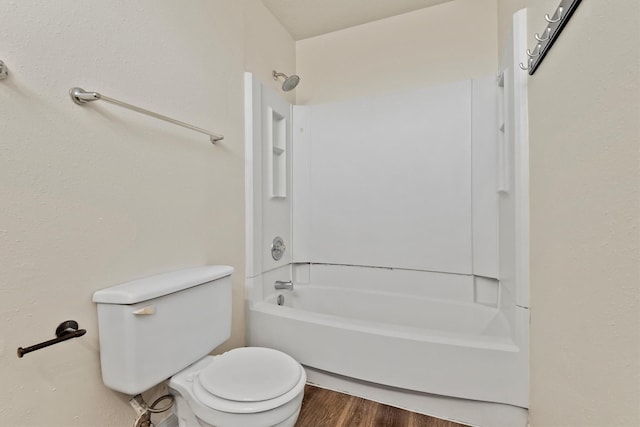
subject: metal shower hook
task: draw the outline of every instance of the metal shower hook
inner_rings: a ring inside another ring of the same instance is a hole
[[[540,55],[542,46],[541,45],[539,42],[534,49],[533,52],[529,49],[526,50],[527,55],[530,57],[535,57]]]
[[[528,71],[531,69],[533,61],[533,57],[529,57],[528,61],[528,65],[526,67],[521,61],[519,64],[520,69],[525,70],[523,71]]]
[[[549,40],[550,36],[551,28],[547,27],[544,32],[545,35],[546,33],[546,37],[542,38],[537,32],[535,35],[535,39],[539,42],[544,42]]]
[[[4,62],[0,60],[0,80],[2,79],[6,79],[8,76],[8,69]]]
[[[554,17],[549,17],[549,15],[545,13],[545,20],[550,23],[556,23],[560,21],[562,19],[563,7],[558,7],[555,14],[554,13]]]

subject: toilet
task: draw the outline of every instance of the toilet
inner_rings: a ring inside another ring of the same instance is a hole
[[[93,294],[93,301],[97,304],[102,378],[105,385],[114,390],[131,395],[139,394],[168,379],[170,392],[175,396],[176,405],[175,409],[180,427],[294,427],[300,411],[306,380],[304,368],[289,355],[273,349],[254,347],[237,348],[216,356],[209,356],[209,352],[229,338],[231,331],[231,275],[234,268],[227,266],[203,266],[144,278],[97,291]]]

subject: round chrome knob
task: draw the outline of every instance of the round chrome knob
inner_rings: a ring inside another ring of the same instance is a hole
[[[277,261],[281,259],[284,254],[286,247],[282,238],[278,236],[273,239],[273,241],[271,247],[271,254],[273,259]]]

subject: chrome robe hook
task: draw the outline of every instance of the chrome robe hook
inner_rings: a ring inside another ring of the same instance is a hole
[[[520,68],[521,69],[525,71],[529,71],[531,69],[533,61],[533,59],[531,56],[528,60],[528,64],[526,67],[522,62],[518,64]]]
[[[545,20],[550,23],[556,23],[560,21],[562,19],[563,7],[558,7],[555,14],[554,13],[554,17],[551,17],[547,14],[545,14]]]
[[[547,27],[544,32],[545,36],[544,38],[542,37],[537,33],[535,35],[535,39],[539,42],[544,42],[549,40],[550,38],[550,34],[551,28]]]
[[[533,52],[529,49],[526,50],[527,55],[530,57],[535,57],[540,55],[541,51],[541,47],[542,47],[540,43],[538,43],[534,49]]]

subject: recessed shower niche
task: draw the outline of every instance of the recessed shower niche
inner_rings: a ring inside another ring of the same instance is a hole
[[[286,118],[269,107],[269,112],[271,132],[268,133],[270,139],[269,144],[271,148],[272,156],[271,167],[272,171],[271,176],[271,193],[272,197],[287,197],[286,187],[287,169],[286,137],[287,123]]]

